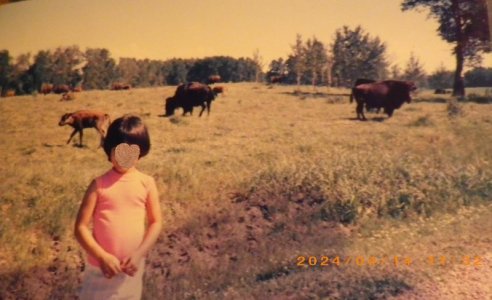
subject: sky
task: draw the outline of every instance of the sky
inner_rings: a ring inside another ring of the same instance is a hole
[[[452,45],[443,41],[436,32],[438,24],[434,19],[428,17],[427,11],[400,11],[401,0],[30,0],[0,6],[0,49],[8,49],[12,57],[29,52],[35,54],[40,50],[54,49],[60,46],[79,45],[82,51],[88,48],[105,48],[109,50],[113,58],[128,57],[165,60],[172,58],[200,58],[219,55],[238,57],[252,57],[257,49],[266,68],[273,59],[287,58],[298,33],[305,40],[315,37],[328,47],[333,41],[336,30],[345,25],[353,29],[359,25],[373,37],[378,37],[387,45],[387,55],[390,62],[404,68],[412,53],[418,58],[427,72],[432,72],[442,65],[447,69],[455,70],[455,59],[452,53]],[[483,66],[492,68],[492,54],[485,57]]]

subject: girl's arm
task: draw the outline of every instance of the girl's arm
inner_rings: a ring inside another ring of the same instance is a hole
[[[154,179],[152,178],[149,185],[149,194],[146,203],[146,207],[148,222],[148,226],[143,241],[135,252],[129,257],[124,259],[122,265],[123,271],[132,276],[137,271],[140,261],[154,244],[159,236],[162,226],[162,220],[161,211],[158,193]]]
[[[94,238],[90,229],[89,226],[96,204],[97,199],[96,184],[94,179],[89,186],[85,194],[78,212],[77,218],[75,224],[74,233],[76,238],[81,245],[88,253],[90,255],[96,258],[100,261],[102,271],[106,277],[111,277],[120,272],[121,272],[120,263],[118,259],[104,250],[97,242]]]

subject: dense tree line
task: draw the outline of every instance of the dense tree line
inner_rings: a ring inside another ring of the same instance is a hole
[[[134,87],[147,87],[169,85],[175,85],[189,81],[205,82],[210,75],[220,75],[223,82],[255,81],[258,73],[258,62],[250,58],[234,58],[226,56],[209,57],[201,59],[172,59],[163,61],[146,59],[122,58],[117,62],[111,55],[109,50],[101,48],[89,48],[82,52],[77,45],[64,48],[60,47],[54,50],[41,50],[31,59],[31,54],[22,54],[14,59],[7,50],[0,50],[0,94],[5,95],[9,90],[14,91],[18,95],[39,92],[43,84],[68,85],[73,88],[80,87],[85,90],[110,88],[113,83],[121,83],[128,84]]]

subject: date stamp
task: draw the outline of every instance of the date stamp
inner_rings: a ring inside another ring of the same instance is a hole
[[[361,255],[351,256],[340,256],[336,255],[332,256],[327,256],[323,255],[319,256],[309,256],[299,255],[296,259],[296,265],[299,267],[335,267],[356,266],[361,267],[366,266],[370,267],[377,266],[410,267],[416,265],[423,265],[441,267],[456,265],[460,265],[474,267],[481,267],[484,263],[481,256],[473,255],[454,256],[436,255],[429,255],[420,257],[400,256],[396,255],[390,256],[365,256]]]

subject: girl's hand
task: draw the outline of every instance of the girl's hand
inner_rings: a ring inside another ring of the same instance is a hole
[[[119,260],[114,256],[110,254],[106,254],[100,258],[100,267],[103,274],[106,278],[111,278],[122,271]]]
[[[135,253],[128,257],[127,257],[121,261],[121,270],[125,273],[130,276],[134,276],[137,272],[139,267],[142,256],[137,253]]]

